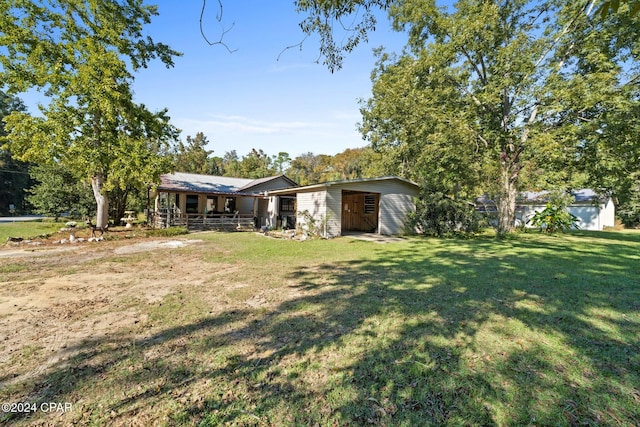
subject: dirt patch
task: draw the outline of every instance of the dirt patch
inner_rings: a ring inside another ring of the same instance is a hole
[[[143,242],[124,246],[114,249],[115,254],[129,254],[148,251],[156,249],[172,249],[184,247],[188,245],[203,242],[200,240],[170,240],[166,241],[157,241]]]
[[[378,243],[390,243],[405,242],[406,239],[396,236],[390,236],[374,233],[357,233],[343,233],[343,236],[346,237],[358,240],[368,241]]]
[[[51,366],[72,358],[86,339],[97,340],[113,332],[149,322],[147,316],[138,312],[136,306],[158,303],[167,295],[187,286],[197,286],[216,280],[217,269],[202,263],[197,255],[175,252],[199,244],[201,240],[183,239],[134,239],[123,241],[86,242],[63,246],[46,245],[36,248],[5,247],[0,250],[0,382],[8,385],[24,381],[41,373]],[[38,355],[36,365],[20,364],[15,361],[34,353]],[[13,366],[8,371],[1,366]]]

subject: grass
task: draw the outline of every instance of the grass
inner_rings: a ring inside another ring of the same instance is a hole
[[[181,285],[155,304],[139,303],[136,309],[150,318],[148,324],[119,329],[101,339],[86,338],[73,359],[21,384],[0,391],[1,401],[79,402],[73,413],[57,419],[70,423],[99,425],[136,423],[168,425],[497,425],[639,425],[640,417],[640,233],[578,232],[564,235],[519,234],[502,241],[486,237],[468,240],[409,239],[405,242],[383,245],[346,239],[299,242],[263,238],[250,233],[210,233],[193,235],[205,243],[173,252],[173,262],[194,258],[224,275],[209,277],[211,286]],[[27,417],[15,417],[11,421],[24,425],[46,418],[40,413]],[[6,269],[19,276],[22,270],[14,260]],[[13,367],[18,371],[27,357],[35,357],[29,350]]]
[[[35,221],[14,222],[0,223],[0,244],[4,244],[9,237],[13,237],[26,239],[30,239],[38,237],[42,235],[48,235],[58,231],[65,226],[65,221],[61,222],[34,220]]]

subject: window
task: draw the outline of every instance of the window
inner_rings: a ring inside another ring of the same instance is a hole
[[[376,195],[365,195],[364,198],[364,214],[375,214],[376,210]]]
[[[186,213],[198,213],[198,196],[196,195],[187,195],[186,198]]]
[[[294,212],[295,210],[295,200],[296,199],[287,197],[288,198],[281,197],[280,200],[280,212]]]

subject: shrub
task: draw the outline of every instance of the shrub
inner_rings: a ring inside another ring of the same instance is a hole
[[[415,229],[425,235],[440,237],[453,234],[466,234],[473,233],[479,230],[480,224],[479,218],[474,205],[466,201],[453,198],[441,192],[436,191],[432,192],[424,192],[416,201],[416,211],[409,214],[409,224],[411,228]]]
[[[298,213],[298,216],[302,217],[304,223],[297,222],[297,228],[304,232],[308,233],[309,236],[318,238],[325,237],[326,226],[328,218],[323,216],[319,219],[314,218],[314,216],[307,210]]]
[[[554,233],[559,231],[563,232],[572,228],[580,228],[577,226],[578,218],[567,211],[565,207],[547,203],[545,209],[534,214],[527,222],[547,233]]]

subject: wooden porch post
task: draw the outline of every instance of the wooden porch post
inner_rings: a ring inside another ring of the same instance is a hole
[[[253,211],[254,223],[254,227],[259,228],[260,228],[261,224],[258,219],[258,197],[254,197],[253,202]]]

